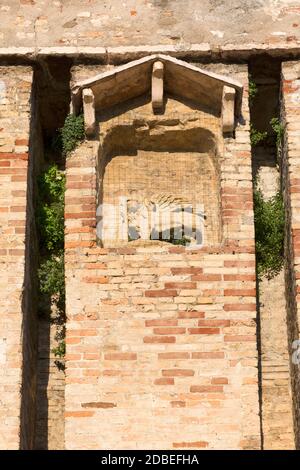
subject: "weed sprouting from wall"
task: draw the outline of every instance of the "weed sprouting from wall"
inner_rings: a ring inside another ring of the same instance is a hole
[[[39,177],[38,185],[39,191],[39,196],[37,210],[37,221],[39,234],[41,258],[38,272],[40,293],[43,300],[41,310],[41,314],[45,313],[50,316],[50,321],[54,322],[57,326],[56,339],[59,345],[51,351],[60,359],[64,357],[65,353],[65,323],[66,319],[65,310],[65,284],[64,261],[64,208],[65,176],[64,171],[60,170],[56,164],[51,163]],[[63,128],[58,130],[56,137],[52,143],[52,148],[60,155],[64,158],[84,139],[84,124],[82,115],[77,116],[69,115],[66,119]],[[63,367],[61,362],[57,360],[57,365],[60,369]]]
[[[255,176],[253,197],[254,201],[255,240],[256,250],[256,257],[258,278],[260,279],[265,276],[270,279],[277,275],[281,270],[283,266],[284,240],[284,204],[280,188],[272,198],[266,198],[259,187],[259,182]],[[256,120],[250,124],[250,139],[252,148],[261,147],[273,149],[274,155],[274,159],[280,160],[280,155],[284,132],[284,127],[278,117],[266,118],[264,124],[266,130],[257,130],[256,125],[261,125],[261,120],[257,119],[264,110],[259,107],[259,114],[257,106],[261,106],[257,101],[259,93],[258,86],[250,75],[249,82],[249,100],[250,112],[256,107]]]
[[[252,78],[250,75],[249,80],[249,98],[250,106],[253,102],[253,101],[257,95],[258,91],[258,88],[256,83]]]
[[[63,127],[59,133],[61,141],[61,146],[62,152],[64,156],[73,151],[76,147],[84,138],[84,118],[82,114],[76,116],[71,114],[66,117],[65,123]]]
[[[38,181],[39,195],[37,210],[37,220],[39,233],[41,252],[41,256],[40,267],[38,271],[40,293],[43,299],[43,303],[45,310],[50,316],[50,320],[57,324],[57,333],[56,338],[58,342],[58,350],[61,351],[64,347],[63,343],[65,318],[65,293],[64,270],[64,205],[65,177],[63,172],[59,170],[56,164],[51,164],[40,176]],[[60,356],[55,349],[54,354]]]
[[[250,137],[251,145],[254,147],[261,145],[265,142],[268,136],[268,134],[265,130],[265,132],[261,132],[254,128],[254,127],[251,123],[250,128]]]
[[[281,271],[283,264],[284,236],[284,207],[282,195],[280,191],[273,197],[265,201],[261,191],[256,189],[254,192],[254,209],[255,231],[256,254],[258,277],[266,276],[270,279]]]

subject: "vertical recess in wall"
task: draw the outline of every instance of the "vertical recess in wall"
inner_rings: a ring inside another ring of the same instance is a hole
[[[254,187],[255,219],[256,233],[257,279],[258,336],[260,389],[261,423],[264,449],[294,449],[294,440],[288,347],[287,338],[287,320],[283,263],[283,236],[284,216],[281,190],[280,163],[281,129],[279,112],[280,63],[276,60],[266,57],[252,59],[249,68],[249,94],[251,118],[252,163]]]
[[[53,305],[40,290],[39,297],[38,338],[37,394],[37,401],[34,449],[44,449],[55,450],[64,448],[64,391],[65,379],[62,360],[55,356],[55,350],[59,344],[57,336],[58,328]],[[40,121],[43,139],[44,165],[39,175],[44,175],[46,170],[54,164],[57,166],[58,170],[63,172],[65,168],[64,158],[57,142],[58,135],[57,130],[62,127],[69,111],[70,93],[69,86],[71,61],[63,57],[54,59],[49,57],[38,64],[36,74]],[[39,253],[40,267],[45,260],[45,254],[47,250],[44,240],[40,237],[39,244]],[[40,199],[45,197],[39,194]]]
[[[22,327],[22,354],[23,358],[22,373],[21,404],[20,429],[20,449],[24,450],[34,449],[35,423],[35,418],[37,399],[36,393],[37,379],[36,362],[37,364],[38,344],[37,305],[37,300],[38,285],[37,278],[38,258],[37,254],[38,250],[38,243],[35,217],[36,183],[36,178],[42,164],[43,155],[41,129],[37,101],[37,93],[36,80],[34,75],[33,85],[30,102],[30,127],[29,158],[27,174],[26,215],[25,244],[25,267],[22,302],[22,312],[23,316]]]

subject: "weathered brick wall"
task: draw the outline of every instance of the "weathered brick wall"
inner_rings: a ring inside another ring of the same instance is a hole
[[[25,281],[28,277],[25,271],[25,235],[30,238],[30,217],[27,211],[27,184],[28,160],[34,156],[29,150],[30,118],[32,79],[32,69],[28,67],[20,67],[0,67],[0,219],[1,231],[0,248],[1,276],[0,287],[1,292],[0,351],[0,377],[1,407],[0,448],[5,449],[19,448],[20,442],[21,388],[23,368],[23,377],[32,385],[32,370],[23,367],[23,355],[27,353],[32,360],[32,345],[30,341],[25,344],[23,350],[22,336],[30,322],[30,313],[26,309],[26,302],[22,295]],[[30,423],[28,422],[28,430],[22,429],[22,441],[30,441],[31,437]],[[27,404],[31,407],[32,403],[28,396]]]
[[[132,48],[145,54],[151,45],[160,44],[168,50],[187,52],[194,52],[193,45],[206,56],[213,51],[219,52],[218,47],[223,48],[225,52],[250,48],[273,49],[277,47],[284,49],[298,47],[299,31],[297,17],[299,13],[299,2],[295,0],[224,0],[204,0],[200,1],[188,0],[147,0],[143,1],[129,0],[73,0],[69,2],[58,0],[50,2],[46,0],[2,0],[0,8],[3,25],[0,32],[1,49],[13,53],[19,50],[33,54],[42,51],[51,52],[51,48],[73,54],[80,50],[92,55],[99,53],[105,57],[107,49],[114,49],[116,54],[122,51],[122,47]]]
[[[261,392],[261,412],[263,443],[264,450],[295,449],[295,442],[293,420],[291,382],[290,377],[290,360],[288,346],[288,337],[287,314],[285,294],[284,268],[279,274],[270,279],[266,276],[262,276],[258,281],[259,325],[259,353]],[[280,189],[280,175],[279,166],[277,161],[276,148],[264,145],[252,148],[252,157],[253,177],[265,200],[275,196]],[[274,90],[272,96],[272,87],[276,86],[276,95],[279,94],[277,83],[272,79],[269,84],[263,86],[259,95],[260,103],[256,104],[255,113],[252,108],[252,121],[255,128],[264,129],[277,112],[274,102]],[[262,100],[266,97],[267,102]]]
[[[243,103],[243,114],[246,124],[238,124],[235,139],[226,139],[224,150],[220,157],[223,169],[221,180],[223,231],[223,243],[216,248],[191,251],[181,247],[160,246],[154,245],[146,247],[129,245],[122,248],[101,248],[96,246],[96,165],[98,146],[96,142],[85,142],[67,160],[66,220],[66,296],[67,300],[66,443],[66,449],[127,448],[260,448],[258,406],[256,326],[255,268],[252,202],[251,158],[249,138],[249,114],[246,92]],[[247,67],[237,66],[233,75],[247,85]]]
[[[299,307],[300,251],[299,198],[300,189],[299,184],[299,148],[300,144],[299,137],[299,109],[300,89],[299,84],[300,70],[300,66],[299,62],[288,62],[282,64],[282,119],[286,127],[283,157],[283,180],[285,195],[286,221],[286,244],[285,248],[286,270],[286,287],[288,331],[289,335],[289,346],[290,360],[295,350],[292,349],[292,342],[299,339]],[[291,363],[292,385],[294,404],[294,419],[297,444],[299,447],[300,411],[300,397],[299,393],[300,387],[300,373],[299,365]]]
[[[37,380],[38,327],[37,317],[38,313],[38,285],[37,272],[39,260],[38,254],[39,250],[37,237],[36,216],[37,190],[37,179],[43,160],[43,148],[41,128],[39,117],[39,110],[37,100],[37,93],[36,86],[34,83],[30,105],[30,130],[29,153],[29,162],[27,172],[26,220],[25,247],[25,266],[24,281],[22,303],[23,319],[22,330],[22,354],[23,352],[21,403],[21,424],[20,422],[21,434],[20,445],[21,449],[33,449],[34,447],[36,416],[36,406],[37,398],[36,394]]]
[[[284,271],[282,270],[278,275],[271,279],[263,278],[259,281],[259,308],[260,322],[259,321],[260,337],[261,388],[262,408],[262,419],[263,445],[264,450],[295,449],[295,438],[293,420],[293,413],[291,383],[289,350],[288,345],[288,331],[285,292]]]
[[[53,350],[58,344],[56,339],[57,327],[55,323],[49,321],[49,318],[40,317],[38,323],[38,354],[37,375],[37,394],[35,444],[35,449],[42,450],[60,450],[64,449],[64,393],[65,385],[64,360],[54,356]]]

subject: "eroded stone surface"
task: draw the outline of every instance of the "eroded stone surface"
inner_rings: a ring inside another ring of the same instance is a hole
[[[192,0],[160,1],[148,0],[144,2],[113,0],[76,0],[69,2],[58,0],[51,2],[44,0],[2,0],[0,7],[2,23],[0,33],[1,47],[31,47],[100,46],[109,47],[139,45],[175,45],[178,50],[187,50],[191,44],[207,44],[212,48],[219,46],[257,44],[274,46],[297,45],[300,39],[300,8],[298,0],[233,0],[229,2],[224,0],[205,0],[196,2]]]

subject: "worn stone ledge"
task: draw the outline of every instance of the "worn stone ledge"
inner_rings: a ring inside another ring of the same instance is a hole
[[[31,60],[35,61],[47,57],[58,57],[63,56],[76,59],[84,58],[87,59],[95,59],[107,64],[120,64],[132,60],[138,59],[146,55],[162,53],[170,55],[177,58],[183,58],[193,60],[201,60],[205,59],[216,60],[247,60],[255,55],[267,55],[280,58],[283,60],[300,58],[300,43],[296,42],[281,45],[265,43],[253,43],[237,45],[235,44],[228,44],[220,47],[213,46],[208,43],[195,44],[178,47],[171,45],[157,45],[153,46],[149,45],[133,46],[107,47],[97,46],[93,47],[89,46],[33,47],[0,47],[0,60],[12,59],[21,60]]]

